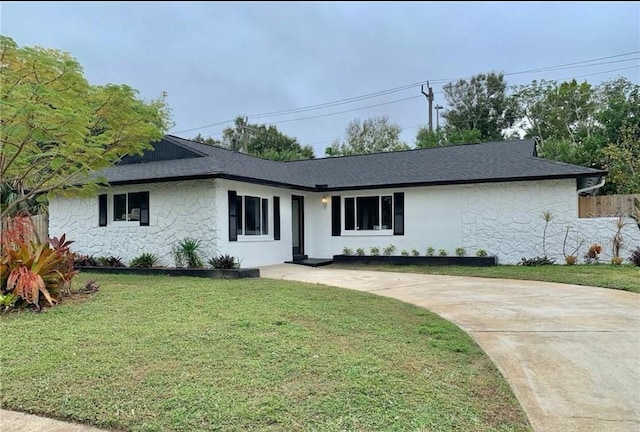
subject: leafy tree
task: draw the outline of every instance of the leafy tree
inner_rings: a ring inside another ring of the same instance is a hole
[[[288,136],[280,132],[275,126],[267,125],[250,124],[245,117],[239,116],[235,119],[234,127],[229,127],[224,130],[222,140],[218,141],[211,138],[205,138],[199,135],[192,140],[210,145],[214,145],[235,151],[242,151],[252,155],[268,159],[283,161],[290,160],[310,159],[315,157],[312,146],[301,146],[296,139]]]
[[[416,148],[429,148],[480,142],[480,131],[476,130],[470,130],[444,129],[440,128],[430,132],[426,126],[418,130],[416,137]]]
[[[598,124],[603,128],[602,133],[607,143],[616,143],[621,141],[623,133],[628,135],[629,128],[637,134],[640,130],[640,85],[631,83],[628,79],[621,77],[620,78],[605,82],[598,87],[596,96],[598,109],[597,108],[596,117]]]
[[[631,126],[625,125],[620,128],[620,137],[618,142],[614,144],[610,142],[603,150],[609,170],[608,178],[611,184],[615,185],[614,193],[623,194],[631,194],[640,193],[640,127],[636,124]]]
[[[398,124],[390,122],[388,116],[376,117],[367,119],[362,122],[358,119],[351,121],[346,128],[344,141],[336,140],[331,146],[326,148],[325,153],[328,156],[338,156],[397,151],[406,150],[409,148],[406,144],[400,141],[400,134],[402,129]]]
[[[205,137],[200,134],[199,134],[194,137],[191,140],[199,143],[214,146],[220,146],[221,142],[211,137]]]
[[[468,130],[479,130],[480,140],[498,140],[502,138],[504,129],[511,127],[518,117],[516,101],[507,94],[507,84],[502,73],[492,72],[488,74],[479,74],[474,76],[468,81],[463,79],[453,83],[448,83],[443,87],[445,98],[450,109],[444,112],[443,116],[447,122],[446,131],[458,132]]]
[[[100,180],[92,177],[95,171],[109,166],[125,155],[139,153],[150,146],[150,142],[160,139],[168,127],[169,113],[165,103],[165,95],[149,103],[139,99],[137,91],[128,86],[111,84],[103,86],[90,85],[84,77],[80,64],[69,53],[38,47],[19,47],[10,37],[0,36],[0,93],[1,97],[0,112],[0,177],[3,184],[16,194],[15,199],[3,206],[0,218],[10,215],[26,201],[43,194],[93,190]]]

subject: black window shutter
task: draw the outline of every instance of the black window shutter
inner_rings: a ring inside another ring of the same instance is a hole
[[[99,195],[99,225],[100,227],[107,226],[107,195],[105,194],[101,194],[103,195]]]
[[[341,196],[332,196],[331,199],[332,228],[332,236],[341,236]]]
[[[281,240],[280,212],[280,198],[277,196],[273,196],[273,208],[274,230],[274,240]]]
[[[140,226],[149,226],[149,222],[150,218],[149,213],[149,192],[147,191],[145,192],[140,192],[139,195],[141,199],[140,218]]]
[[[403,191],[398,193],[394,193],[394,228],[393,235],[404,235],[404,195]]]
[[[238,219],[237,210],[236,199],[237,195],[235,191],[228,191],[228,208],[229,230],[229,241],[237,241],[237,223]]]

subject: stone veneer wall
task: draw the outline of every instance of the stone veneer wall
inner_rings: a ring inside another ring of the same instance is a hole
[[[530,258],[543,255],[543,235],[545,223],[542,216],[543,211],[551,211],[553,218],[547,227],[546,240],[547,255],[558,263],[564,263],[562,248],[566,227],[570,229],[567,244],[567,253],[571,252],[581,240],[585,240],[578,253],[580,263],[591,243],[600,243],[603,247],[601,261],[609,261],[612,255],[612,238],[616,231],[615,218],[578,219],[575,179],[528,182],[493,183],[467,186],[462,211],[463,246],[471,251],[481,248],[498,256],[500,264],[514,264],[520,261],[523,257]],[[640,245],[640,230],[632,219],[627,218],[627,224],[622,232],[624,240],[622,256],[627,259],[631,250]]]
[[[108,226],[98,227],[98,196],[87,198],[67,198],[57,197],[50,200],[49,209],[49,231],[51,236],[58,236],[66,232],[68,238],[75,241],[71,248],[78,253],[98,256],[113,255],[121,257],[126,265],[133,258],[145,252],[156,254],[160,260],[159,264],[171,266],[175,264],[171,251],[172,246],[185,237],[195,237],[201,240],[202,257],[206,260],[217,252],[215,198],[216,191],[214,179],[124,186],[116,186],[110,189],[108,201]],[[136,222],[112,222],[112,194],[149,191],[150,226],[141,226]]]

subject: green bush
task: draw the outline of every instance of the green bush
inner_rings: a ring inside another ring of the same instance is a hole
[[[112,255],[113,256],[102,256],[97,258],[98,265],[102,267],[125,267],[121,257],[117,257]]]
[[[359,256],[364,256],[365,254],[365,252],[364,248],[357,248],[356,250],[356,254]]]
[[[401,252],[401,256],[410,256],[410,252],[407,250],[402,250]]]
[[[155,254],[149,253],[144,253],[139,256],[131,260],[129,266],[135,268],[149,268],[153,267],[157,264],[158,258]]]
[[[448,252],[444,249],[439,249],[438,254],[438,255],[442,257],[447,256],[448,256]]]
[[[466,249],[462,247],[459,247],[455,249],[456,256],[461,257],[462,257],[466,255]]]
[[[391,256],[395,250],[397,248],[393,245],[389,245],[383,249],[383,255],[386,256]]]
[[[225,255],[221,255],[215,256],[208,261],[210,266],[215,269],[234,269],[239,268],[239,263],[237,263],[235,257],[227,254]]]
[[[380,251],[378,247],[371,247],[370,250],[372,256],[379,256],[380,252]]]
[[[434,256],[435,250],[433,247],[428,247],[426,251],[426,256]]]
[[[351,248],[345,247],[343,249],[343,254],[347,256],[353,255],[353,250]]]
[[[486,250],[482,249],[478,249],[476,252],[476,256],[479,257],[486,257],[487,255],[487,254]]]
[[[178,242],[178,245],[173,247],[172,252],[177,267],[199,268],[203,268],[203,262],[199,254],[201,240],[194,238],[186,238]]]
[[[414,256],[420,256],[420,251],[418,249],[414,248],[411,250],[411,254]]]

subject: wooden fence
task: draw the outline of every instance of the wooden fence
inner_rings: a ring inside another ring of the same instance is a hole
[[[579,218],[614,217],[620,215],[628,216],[632,215],[636,215],[639,209],[637,208],[634,200],[640,201],[640,194],[630,194],[626,195],[616,195],[594,196],[579,197]]]
[[[34,241],[45,242],[48,240],[48,214],[39,214],[30,217],[33,225],[34,231],[35,236]],[[1,228],[3,232],[6,229],[12,219],[6,218],[2,221]]]

